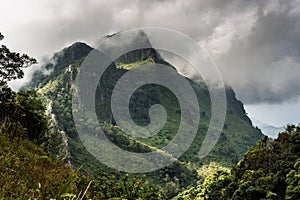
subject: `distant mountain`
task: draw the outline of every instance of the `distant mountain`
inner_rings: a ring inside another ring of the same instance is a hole
[[[96,99],[96,113],[100,124],[106,135],[113,143],[126,150],[136,152],[148,152],[156,148],[161,148],[170,142],[177,131],[181,116],[179,103],[173,93],[166,88],[158,85],[149,85],[139,88],[131,98],[130,107],[130,114],[135,123],[143,126],[149,124],[149,109],[151,105],[158,104],[163,105],[168,115],[164,128],[156,135],[147,139],[130,137],[121,130],[116,123],[111,112],[111,94],[120,77],[133,68],[149,63],[159,63],[175,68],[165,61],[157,51],[153,49],[145,33],[140,32],[129,41],[124,41],[120,38],[119,48],[123,48],[123,45],[135,45],[135,41],[147,44],[147,48],[133,51],[119,57],[107,68],[100,80],[100,87],[98,87],[95,95]],[[237,162],[247,150],[251,146],[255,144],[257,140],[263,137],[261,131],[253,127],[245,112],[242,102],[237,100],[234,92],[230,87],[226,87],[227,104],[227,114],[224,127],[218,142],[208,156],[203,159],[199,158],[198,153],[208,128],[211,114],[211,104],[209,92],[206,84],[194,81],[185,77],[193,88],[198,99],[201,115],[197,134],[190,148],[184,153],[180,159],[171,165],[155,172],[149,173],[150,180],[162,186],[166,185],[172,185],[172,191],[167,191],[169,197],[173,196],[181,190],[197,180],[196,170],[204,164],[213,161],[226,165],[231,165]],[[72,116],[72,91],[74,87],[74,81],[82,63],[85,58],[93,48],[83,43],[76,43],[54,55],[53,62],[46,65],[34,74],[31,82],[27,87],[36,88],[47,105],[49,114],[52,118],[53,128],[62,135],[63,150],[66,161],[70,161],[75,167],[83,166],[84,171],[95,174],[100,170],[110,171],[107,167],[100,163],[86,150],[78,136]],[[118,33],[107,37],[119,37]],[[50,73],[43,73],[46,69]]]
[[[257,127],[261,129],[262,133],[274,139],[275,137],[276,139],[279,133],[284,131],[286,129],[283,127],[276,127],[266,123],[262,122],[259,120],[255,118],[253,118],[251,119],[254,127]]]

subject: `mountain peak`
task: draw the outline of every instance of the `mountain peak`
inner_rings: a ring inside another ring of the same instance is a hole
[[[54,57],[56,57],[58,54],[58,57],[70,57],[70,59],[75,60],[79,59],[88,55],[93,48],[86,44],[82,42],[76,42],[70,46],[65,48],[60,52],[56,53]]]
[[[152,46],[146,33],[142,30],[137,30],[135,31],[131,31],[129,36],[129,34],[125,32],[118,32],[111,34],[107,35],[100,40],[99,43],[103,49],[107,50],[109,48],[121,47],[122,48],[128,48],[135,49],[139,47],[148,48],[152,48]],[[100,43],[104,42],[103,45]]]
[[[131,69],[140,65],[151,63],[158,63],[165,64],[169,65],[154,48],[153,48],[147,35],[143,30],[137,30],[129,33],[123,32],[119,32],[111,34],[106,36],[99,42],[100,46],[99,49],[115,59],[115,63],[118,68]],[[122,55],[119,55],[121,52],[126,52]]]

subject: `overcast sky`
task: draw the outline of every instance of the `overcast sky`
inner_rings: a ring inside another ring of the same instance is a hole
[[[136,27],[151,26],[170,28],[184,33],[193,38],[210,53],[219,67],[225,81],[233,87],[239,97],[246,105],[247,110],[250,116],[255,117],[265,122],[277,125],[300,122],[300,4],[300,0],[177,0],[158,0],[154,1],[140,0],[111,0],[107,1],[97,0],[88,1],[84,0],[48,0],[43,1],[37,0],[0,0],[0,30],[5,37],[3,43],[13,50],[26,53],[39,59],[42,64],[42,58],[50,58],[51,54],[76,41],[83,41],[92,45],[104,35]]]

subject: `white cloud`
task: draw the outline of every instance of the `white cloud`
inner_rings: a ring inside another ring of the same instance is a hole
[[[220,54],[226,54],[232,46],[234,42],[238,41],[246,43],[248,37],[251,33],[253,28],[255,25],[257,18],[256,14],[256,10],[251,10],[247,13],[240,14],[226,18],[223,23],[214,28],[213,34],[199,43],[210,52],[216,56]]]

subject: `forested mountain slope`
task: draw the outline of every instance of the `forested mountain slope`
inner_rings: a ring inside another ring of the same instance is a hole
[[[152,49],[149,41],[145,34],[140,34],[135,41],[144,42],[148,44],[149,48],[142,49],[133,51],[121,56],[107,68],[100,80],[101,85],[96,92],[96,112],[98,117],[99,123],[109,139],[118,146],[129,151],[140,152],[146,152],[156,148],[160,148],[164,146],[174,137],[180,121],[180,108],[177,99],[171,91],[164,87],[156,85],[147,85],[140,88],[134,93],[130,103],[130,112],[133,119],[138,125],[145,125],[149,123],[148,111],[150,106],[156,104],[160,104],[164,106],[167,112],[168,116],[166,124],[162,130],[155,136],[145,139],[137,139],[127,135],[117,126],[112,116],[110,103],[112,91],[119,78],[129,70],[143,64],[152,63],[159,63],[173,67],[162,58],[156,50]],[[226,121],[220,138],[217,144],[209,155],[203,159],[199,159],[198,153],[207,130],[209,123],[211,111],[211,105],[209,93],[207,86],[203,83],[187,79],[192,86],[199,101],[201,119],[199,123],[198,132],[194,141],[189,149],[178,161],[167,167],[158,171],[147,174],[159,184],[174,183],[169,192],[173,195],[181,189],[196,181],[197,176],[196,170],[204,164],[213,161],[229,166],[236,163],[248,149],[252,145],[263,136],[260,130],[253,128],[251,122],[247,116],[241,102],[236,99],[234,91],[229,87],[226,88],[227,103],[228,103]],[[95,174],[98,170],[111,171],[106,166],[98,162],[85,148],[79,138],[72,117],[72,90],[74,86],[74,81],[84,59],[90,52],[93,48],[83,43],[76,43],[55,54],[52,61],[34,74],[32,81],[24,88],[36,88],[38,92],[47,106],[48,113],[52,118],[52,128],[61,134],[61,138],[63,151],[62,151],[66,161],[69,161],[76,167],[83,165],[83,169],[87,172]]]

